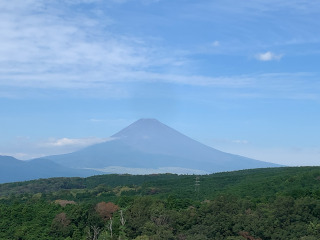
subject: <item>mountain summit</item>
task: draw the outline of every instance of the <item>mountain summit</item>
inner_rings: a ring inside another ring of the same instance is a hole
[[[159,120],[153,119],[144,118],[139,120],[138,120],[114,135],[112,137],[118,138],[118,137],[122,138],[123,137],[128,137],[135,138],[133,137],[139,138],[145,134],[155,133],[159,131],[159,130],[168,129],[175,131],[174,130],[165,125],[158,121]]]
[[[137,174],[169,172],[174,173],[194,173],[198,174],[237,170],[254,168],[273,167],[280,166],[275,164],[260,161],[244,157],[223,152],[200,143],[180,133],[155,119],[140,119],[112,136],[110,141],[96,144],[75,152],[67,154],[44,157],[67,167],[92,169],[110,173],[126,173]]]

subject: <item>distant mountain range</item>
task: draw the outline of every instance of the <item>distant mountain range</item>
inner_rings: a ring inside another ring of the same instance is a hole
[[[220,151],[200,143],[184,135],[154,119],[140,119],[112,136],[110,141],[105,142],[93,145],[72,153],[44,157],[27,161],[20,161],[16,159],[5,157],[0,158],[0,166],[4,175],[0,181],[20,181],[35,178],[61,176],[87,176],[95,174],[112,173],[146,174],[155,173],[164,173],[168,172],[182,174],[203,174],[217,172],[256,168],[277,167],[281,165],[256,160]],[[5,180],[7,174],[5,169],[11,169],[13,175]],[[20,174],[20,176],[12,177]]]
[[[29,161],[22,161],[12,157],[8,156],[0,156],[0,183],[10,182],[14,182],[30,180],[42,178],[59,177],[85,177],[93,175],[100,174],[98,172],[91,170],[74,169],[63,166],[46,159],[37,159]]]

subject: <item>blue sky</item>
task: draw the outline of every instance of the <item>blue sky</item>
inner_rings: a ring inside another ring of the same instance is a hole
[[[280,0],[217,1],[115,0],[57,0],[53,1],[33,0],[0,2],[0,154],[11,155],[23,159],[72,151],[91,144],[107,140],[113,134],[140,118],[156,118],[162,122],[201,142],[221,150],[262,160],[289,165],[320,165],[320,67],[320,2],[301,0],[284,1]]]

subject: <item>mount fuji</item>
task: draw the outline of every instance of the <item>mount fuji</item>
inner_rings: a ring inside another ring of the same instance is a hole
[[[205,145],[190,138],[169,127],[155,119],[140,119],[112,136],[110,141],[105,142],[93,145],[72,153],[43,157],[65,167],[80,169],[89,169],[99,171],[106,173],[122,173],[139,174],[162,173],[195,174],[202,174],[255,168],[280,167],[280,165],[256,160],[241,156],[223,152]]]

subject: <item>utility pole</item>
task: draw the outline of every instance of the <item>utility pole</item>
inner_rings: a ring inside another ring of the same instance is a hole
[[[199,194],[200,184],[200,178],[198,175],[195,179],[195,191],[197,198],[199,198]]]

